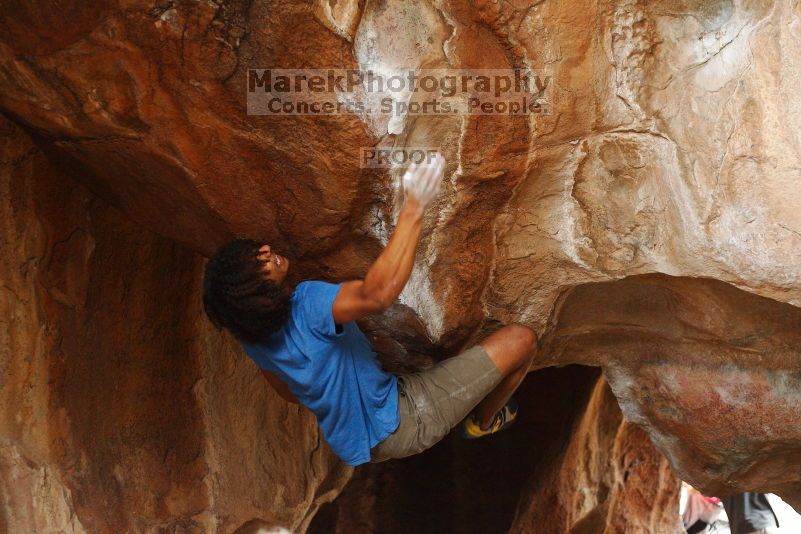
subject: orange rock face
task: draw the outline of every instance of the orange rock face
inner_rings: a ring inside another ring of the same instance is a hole
[[[0,125],[0,237],[4,244],[0,262],[0,316],[3,322],[0,352],[3,379],[0,383],[0,532],[151,532],[161,530],[189,532],[229,531],[255,516],[299,530],[308,522],[321,502],[331,499],[348,479],[349,471],[323,446],[313,415],[288,405],[268,388],[254,366],[227,337],[222,337],[201,318],[199,296],[202,259],[192,251],[141,228],[60,172],[19,129],[3,119]]]
[[[310,417],[277,404],[232,343],[206,326],[196,302],[202,259],[234,234],[264,240],[295,259],[296,276],[339,280],[363,275],[390,233],[399,203],[398,170],[360,169],[361,148],[437,147],[450,163],[442,194],[427,215],[414,275],[395,310],[367,326],[378,349],[397,368],[411,368],[473,342],[500,323],[516,321],[536,327],[542,336],[540,366],[578,364],[601,366],[627,420],[644,430],[678,475],[706,492],[773,491],[801,507],[801,383],[801,211],[797,194],[801,116],[796,87],[801,67],[801,12],[790,2],[579,0],[572,2],[240,2],[47,2],[28,0],[0,8],[0,111],[3,121],[3,317],[10,317],[2,348],[4,414],[0,428],[0,469],[50,504],[33,508],[6,482],[5,525],[71,525],[72,530],[141,530],[171,525],[226,529],[254,516],[304,528],[320,500],[333,497],[345,476],[320,441]],[[526,66],[550,75],[551,115],[254,116],[246,114],[247,70],[260,68],[441,69],[499,69]],[[250,467],[271,473],[249,487]],[[566,524],[575,524],[589,505],[572,509]],[[642,442],[618,425],[623,441]],[[278,433],[264,421],[284,420]],[[73,177],[91,192],[75,189]]]

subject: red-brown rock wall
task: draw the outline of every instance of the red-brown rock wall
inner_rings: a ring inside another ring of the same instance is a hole
[[[510,532],[521,533],[566,533],[620,534],[683,533],[678,513],[680,483],[671,470],[667,460],[654,448],[645,432],[624,420],[612,391],[601,378],[595,385],[582,413],[573,428],[572,436],[561,453],[549,464],[544,465],[522,490],[516,518]]]
[[[250,518],[257,517],[298,529],[308,522],[320,501],[330,500],[351,474],[325,447],[311,415],[277,397],[231,339],[215,331],[201,314],[199,293],[202,259],[196,253],[139,227],[56,168],[22,131],[4,119],[0,124],[0,229],[3,248],[0,263],[2,335],[0,397],[0,530],[8,532],[153,532],[163,530],[187,532],[229,531]]]
[[[399,204],[399,168],[382,171],[359,168],[360,150],[371,147],[437,147],[449,162],[442,193],[426,216],[414,274],[394,311],[369,325],[379,350],[401,368],[453,353],[503,323],[518,321],[535,327],[543,337],[540,365],[600,365],[627,419],[644,429],[678,474],[706,492],[774,491],[801,506],[800,413],[801,206],[797,192],[801,154],[801,101],[796,96],[801,70],[801,12],[792,1],[606,0],[495,2],[392,0],[327,2],[63,1],[28,0],[0,5],[0,112],[36,137],[36,145],[7,143],[7,167],[23,173],[5,196],[7,273],[2,294],[11,321],[5,336],[7,379],[3,384],[6,468],[25,473],[43,495],[77,492],[52,510],[52,517],[71,518],[68,510],[94,510],[88,520],[102,522],[98,498],[117,506],[127,498],[139,498],[149,521],[192,516],[202,502],[256,502],[236,493],[254,459],[237,464],[226,453],[248,454],[262,438],[237,431],[234,441],[223,430],[249,421],[235,416],[238,397],[214,407],[235,382],[255,380],[238,351],[203,324],[196,299],[201,260],[187,250],[207,255],[234,234],[265,240],[295,258],[295,276],[340,280],[363,275],[391,231]],[[248,68],[392,69],[529,67],[550,75],[552,114],[530,117],[490,115],[252,116],[245,109]],[[112,424],[87,408],[120,400],[117,414],[135,444],[164,436],[164,443],[138,449],[144,463],[161,460],[164,470],[121,481],[93,482],[111,458],[130,468],[140,461],[123,455]],[[328,475],[327,467],[315,470],[310,482],[278,493],[282,513],[298,522]],[[45,182],[65,187],[62,168],[95,194],[26,193],[30,176],[55,175]],[[185,488],[183,477],[203,472],[193,458],[168,451],[204,451],[207,465],[220,465],[219,486]],[[316,438],[309,417],[296,414],[286,436],[308,441],[292,454],[304,455]],[[147,417],[170,399],[170,391],[191,392],[150,424]],[[130,404],[149,381],[166,376],[142,407]],[[228,354],[230,375],[211,368],[217,354]],[[189,355],[185,366],[161,357],[175,351]],[[25,211],[19,202],[36,198],[46,208]],[[30,149],[45,170],[26,171]],[[118,346],[133,346],[146,355],[137,361]],[[150,483],[161,492],[155,498],[138,495]],[[136,223],[108,214],[105,201]],[[274,483],[265,481],[256,494],[268,494]],[[174,433],[176,421],[187,421],[186,432]],[[106,445],[84,453],[96,437]],[[133,381],[110,389],[122,375]]]

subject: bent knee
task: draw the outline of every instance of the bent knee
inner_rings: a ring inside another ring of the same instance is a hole
[[[538,340],[536,332],[532,329],[521,324],[514,323],[505,327],[506,334],[511,337],[520,348],[521,351],[527,354],[531,352],[533,357],[533,350],[536,346]]]

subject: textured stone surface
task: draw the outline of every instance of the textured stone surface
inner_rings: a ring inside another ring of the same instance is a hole
[[[415,275],[392,318],[403,327],[403,344],[384,338],[381,345],[401,357],[406,344],[420,354],[432,343],[448,354],[500,322],[521,321],[541,329],[545,364],[601,364],[626,415],[645,429],[679,474],[708,493],[742,490],[775,490],[801,508],[798,315],[801,300],[801,212],[798,195],[801,101],[795,95],[801,75],[801,12],[796,2],[724,0],[526,2],[264,2],[61,2],[59,12],[36,0],[0,9],[0,111],[38,136],[46,151],[102,198],[152,230],[205,254],[234,233],[265,240],[296,258],[297,275],[341,279],[362,274],[385,238],[397,206],[396,175],[358,169],[360,146],[440,146],[450,163],[446,188],[427,220]],[[490,116],[398,117],[390,121],[351,117],[247,117],[244,112],[246,69],[272,67],[505,67],[525,65],[552,74],[554,115],[529,119]],[[79,275],[64,273],[61,299],[69,304],[82,287]],[[78,233],[60,247],[72,257],[87,256],[85,235]],[[176,383],[191,383],[198,367],[182,368]],[[78,340],[72,350],[85,350],[89,341]]]
[[[677,475],[702,487],[711,495],[725,495],[743,488],[777,492],[798,507],[801,491],[797,466],[801,464],[801,430],[798,425],[801,396],[799,355],[801,351],[801,309],[745,292],[718,281],[644,274],[621,281],[583,285],[567,293],[559,308],[557,324],[545,340],[551,360],[601,364],[627,418],[646,429],[657,447],[670,458]]]
[[[351,474],[322,444],[313,416],[278,399],[231,339],[216,333],[200,315],[199,292],[202,259],[193,252],[142,229],[58,171],[19,129],[4,120],[0,121],[0,283],[0,406],[0,530],[4,532],[79,532],[230,531],[248,519],[259,517],[298,529],[309,521],[320,502],[332,499]]]
[[[644,431],[624,420],[608,384],[602,379],[597,381],[581,416],[574,427],[571,439],[557,459],[544,467],[523,490],[516,517],[510,532],[521,533],[535,532],[540,533],[653,533],[676,534],[685,532],[677,515],[680,484],[671,471],[667,461],[653,446]]]

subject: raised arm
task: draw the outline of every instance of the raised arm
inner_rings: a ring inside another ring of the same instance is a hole
[[[343,283],[333,304],[333,317],[337,324],[360,319],[371,314],[380,312],[390,307],[397,299],[411,275],[416,250],[420,236],[422,215],[427,205],[431,202],[438,192],[445,166],[445,160],[437,153],[433,158],[419,165],[411,164],[403,178],[405,201],[400,213],[395,230],[387,245],[369,270],[364,280],[351,281]]]

